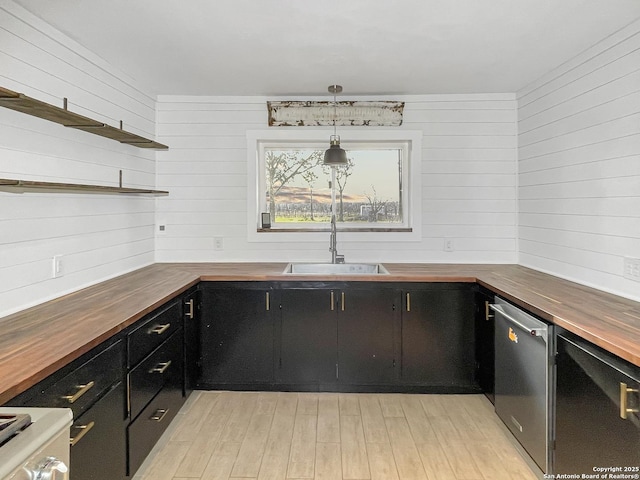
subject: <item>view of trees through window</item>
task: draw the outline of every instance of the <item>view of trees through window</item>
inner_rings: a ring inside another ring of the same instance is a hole
[[[402,188],[402,149],[347,150],[348,165],[336,168],[336,222],[360,223],[390,223],[397,224],[403,222]],[[314,223],[329,222],[331,215],[331,168],[322,164],[324,151],[299,149],[266,148],[265,153],[266,205],[274,223]]]

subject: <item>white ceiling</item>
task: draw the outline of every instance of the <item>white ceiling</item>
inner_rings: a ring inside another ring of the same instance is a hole
[[[537,78],[640,17],[640,0],[186,0],[181,2],[165,0],[15,0],[18,3],[141,83],[150,93],[204,95],[323,95],[331,83],[343,84],[345,95],[515,92]]]

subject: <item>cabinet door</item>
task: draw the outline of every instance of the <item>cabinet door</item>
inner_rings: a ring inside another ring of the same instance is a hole
[[[489,310],[488,305],[492,304],[495,296],[490,292],[484,290],[476,293],[476,314],[475,319],[476,337],[475,341],[476,363],[476,376],[479,386],[492,403],[494,402],[495,364],[495,322],[493,312]]]
[[[395,353],[396,323],[396,307],[399,291],[394,288],[387,288],[373,285],[364,287],[347,287],[336,292],[336,309],[338,313],[338,380],[341,385],[388,385],[396,382]]]
[[[196,290],[187,294],[183,298],[184,345],[185,390],[186,397],[192,392],[196,385],[199,372],[200,349],[199,336],[200,316],[201,308],[200,291]]]
[[[615,358],[610,355],[571,337],[557,336],[556,432],[554,473],[577,474],[593,474],[593,468],[611,466],[637,468],[640,464],[640,415],[636,412],[626,412],[626,419],[621,418],[621,400],[624,395],[629,409],[640,409],[640,398],[638,392],[640,388],[640,369]],[[621,391],[621,382],[634,391]],[[637,474],[638,470],[627,470],[628,474]]]
[[[203,387],[213,388],[224,385],[243,385],[272,383],[274,376],[274,325],[272,311],[277,306],[273,298],[273,290],[266,284],[250,285],[242,283],[237,285],[225,286],[204,286],[202,293],[202,313],[200,334],[201,368],[199,383]]]
[[[476,391],[475,376],[475,361],[474,296],[470,286],[446,284],[434,284],[416,288],[406,289],[403,293],[402,324],[402,381],[407,384],[438,387],[441,392],[463,392],[470,388]]]
[[[336,385],[337,343],[337,323],[335,298],[338,292],[328,289],[306,289],[286,288],[281,291],[281,331],[279,349],[279,360],[277,368],[277,382],[291,389],[314,390],[322,390],[322,386]]]
[[[106,480],[123,479],[126,475],[126,454],[125,394],[123,384],[119,383],[116,387],[103,397],[80,417],[76,420],[71,428],[70,475],[70,480]]]

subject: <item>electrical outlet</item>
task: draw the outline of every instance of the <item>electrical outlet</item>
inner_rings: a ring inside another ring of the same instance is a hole
[[[166,232],[167,229],[165,224],[161,224],[159,225],[158,226],[158,233],[159,235],[163,235],[167,233]]]
[[[444,238],[444,244],[443,248],[445,252],[453,252],[454,250],[454,243],[453,239]]]
[[[624,278],[636,281],[640,281],[640,259],[638,258],[624,257]]]
[[[57,278],[62,276],[63,274],[63,269],[62,256],[60,255],[56,255],[52,257],[52,269],[51,278]]]
[[[223,237],[214,237],[214,250],[217,251],[222,251],[224,247],[223,246]]]

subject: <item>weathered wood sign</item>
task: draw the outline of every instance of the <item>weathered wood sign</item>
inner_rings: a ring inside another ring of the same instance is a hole
[[[276,102],[266,102],[269,116],[268,121],[269,126],[333,126],[335,121],[335,126],[397,126],[402,125],[404,102],[384,101],[348,101],[332,102],[310,101],[280,101]]]

